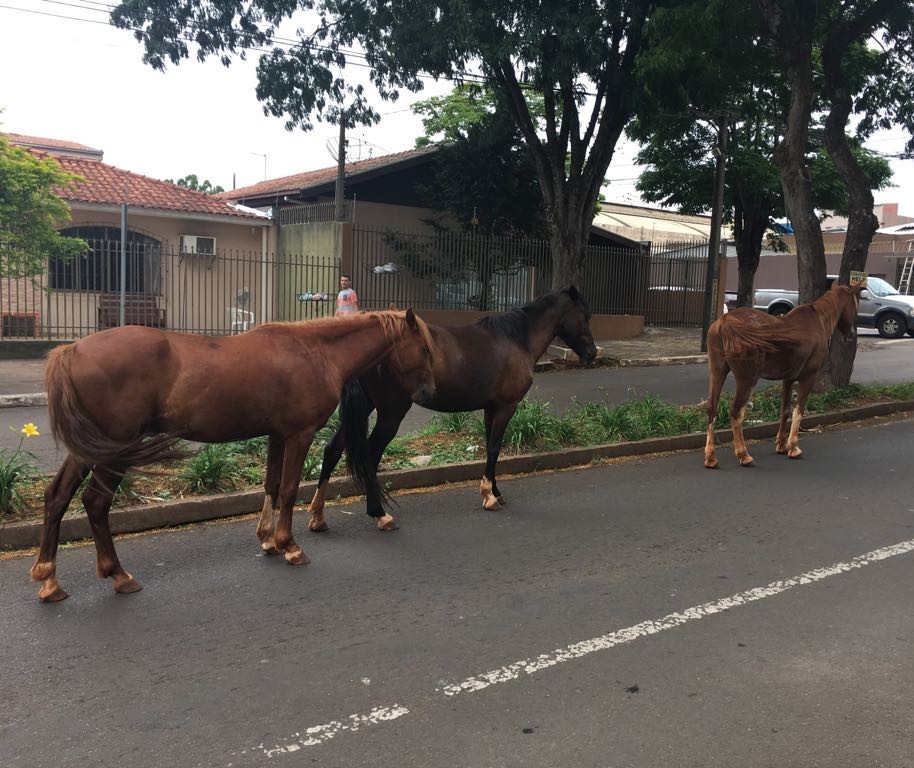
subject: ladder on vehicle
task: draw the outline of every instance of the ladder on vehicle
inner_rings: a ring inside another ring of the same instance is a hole
[[[906,258],[902,266],[901,276],[900,276],[898,288],[899,293],[906,295],[910,292],[912,273],[912,268],[914,268],[914,253],[909,251],[909,254]]]

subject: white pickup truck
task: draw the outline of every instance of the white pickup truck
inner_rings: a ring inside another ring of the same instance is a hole
[[[857,317],[857,326],[875,327],[881,337],[888,338],[901,338],[905,333],[914,337],[914,296],[899,294],[897,290],[882,278],[868,276],[866,288],[862,291]],[[778,289],[757,289],[754,295],[754,308],[775,315],[784,315],[798,305],[798,292]],[[828,287],[838,276],[828,275]]]

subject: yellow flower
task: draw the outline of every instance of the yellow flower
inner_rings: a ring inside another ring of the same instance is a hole
[[[27,423],[20,430],[22,434],[28,437],[39,436],[40,434],[37,428],[34,423]]]

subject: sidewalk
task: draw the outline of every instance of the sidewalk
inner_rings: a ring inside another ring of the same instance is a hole
[[[704,362],[705,358],[700,352],[701,331],[696,328],[671,329],[667,328],[646,328],[642,335],[634,339],[614,340],[596,340],[599,357],[609,357],[619,360],[619,365],[644,365],[683,362]],[[43,405],[45,360],[41,359],[0,359],[0,407],[9,407],[17,405]],[[553,345],[541,359],[536,370],[547,370],[556,368],[554,360],[576,360],[574,353],[560,345]]]

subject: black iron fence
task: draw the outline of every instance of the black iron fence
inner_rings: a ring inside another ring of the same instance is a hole
[[[550,244],[541,240],[480,236],[462,232],[408,233],[377,227],[357,226],[353,228],[353,280],[363,308],[384,309],[391,303],[423,309],[504,311],[542,295],[551,289],[553,268]],[[643,315],[650,324],[701,326],[708,247],[707,242],[669,242],[586,247],[580,288],[587,298],[594,313]]]
[[[87,255],[68,261],[52,259],[41,275],[0,278],[0,339],[71,339],[124,323],[215,335],[237,333],[266,322],[300,320],[333,315],[342,261],[334,256],[227,251],[212,253],[180,253],[149,242],[129,243],[124,259],[118,242],[91,241]],[[420,309],[506,311],[551,290],[553,268],[549,244],[542,241],[482,236],[449,232],[430,234],[403,233],[377,228],[353,228],[352,276],[362,309],[386,309],[392,304]],[[699,326],[703,307],[707,245],[693,243],[634,244],[609,247],[589,246],[586,250],[580,288],[595,313],[642,315],[649,324]]]
[[[139,244],[127,247],[126,258],[122,258],[119,245],[109,241],[89,241],[90,248],[85,256],[67,261],[52,259],[44,272],[33,276],[0,279],[0,339],[72,339],[124,323],[215,335],[237,333],[267,321],[299,320],[332,315],[341,266],[339,258],[222,250],[216,253],[185,253],[163,250],[159,245]]]

